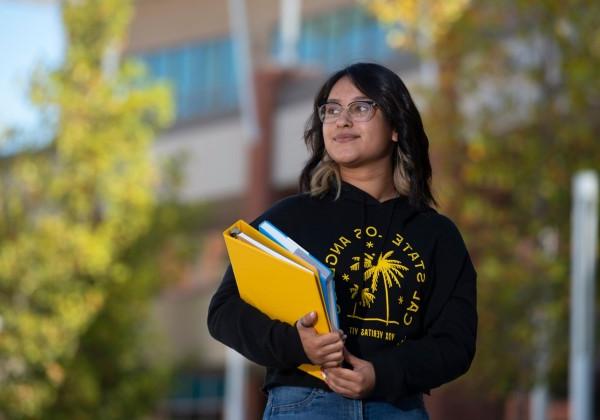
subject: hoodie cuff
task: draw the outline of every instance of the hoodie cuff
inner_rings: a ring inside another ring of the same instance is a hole
[[[298,331],[296,327],[287,325],[287,330],[282,341],[283,354],[285,358],[284,363],[291,366],[296,367],[302,364],[311,363],[304,350],[302,344]]]
[[[374,358],[371,362],[373,365],[375,373],[375,386],[371,395],[372,398],[387,400],[392,389],[394,394],[404,394],[406,390],[405,388],[404,381],[400,378],[404,376],[399,374],[398,369],[394,367],[394,363],[387,360],[386,356]]]

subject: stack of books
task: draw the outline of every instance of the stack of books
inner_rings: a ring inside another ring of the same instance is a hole
[[[301,317],[314,310],[317,314],[316,331],[321,334],[339,329],[333,272],[268,221],[262,222],[257,230],[242,220],[239,220],[223,232],[224,237],[239,292],[242,299],[270,317],[294,325]],[[318,366],[305,364],[298,367],[302,370],[320,379],[322,375]]]

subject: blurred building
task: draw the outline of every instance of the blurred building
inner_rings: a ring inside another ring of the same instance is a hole
[[[244,134],[241,129],[238,106],[238,91],[233,41],[230,35],[227,2],[213,2],[205,0],[138,0],[129,38],[128,53],[141,59],[155,77],[167,80],[173,85],[178,119],[173,128],[161,138],[156,150],[158,155],[170,155],[184,149],[190,162],[186,167],[186,184],[181,194],[188,200],[207,199],[211,200],[240,196],[246,187],[245,178],[249,167],[244,152]],[[398,52],[388,48],[385,31],[355,0],[305,0],[301,2],[302,20],[298,50],[298,64],[292,69],[283,69],[278,63],[281,40],[279,29],[279,0],[246,0],[252,60],[259,83],[266,77],[269,87],[280,85],[268,92],[260,84],[257,94],[273,94],[277,102],[271,112],[274,152],[272,182],[276,189],[293,186],[306,155],[302,139],[303,125],[311,109],[311,102],[315,89],[328,73],[346,64],[360,60],[384,62],[401,61]]]
[[[209,336],[206,327],[206,313],[210,297],[220,281],[227,259],[221,235],[222,230],[238,218],[252,219],[276,199],[296,191],[297,179],[308,155],[303,140],[304,125],[311,111],[313,96],[327,75],[345,65],[357,61],[377,61],[398,70],[406,80],[415,63],[409,56],[387,46],[385,29],[354,0],[305,0],[300,2],[301,24],[296,50],[297,60],[293,66],[281,65],[283,37],[279,27],[280,0],[246,0],[248,29],[256,100],[256,118],[259,134],[250,136],[242,127],[236,71],[239,65],[230,29],[228,3],[203,0],[137,0],[125,54],[136,57],[145,63],[152,77],[168,81],[172,85],[176,107],[176,120],[173,126],[161,135],[153,150],[158,162],[174,158],[182,175],[180,197],[188,202],[211,202],[210,227],[199,235],[204,244],[196,265],[177,287],[164,293],[157,305],[157,312],[173,345],[173,357],[191,367],[182,377],[166,408],[170,416],[181,418],[212,418],[220,415],[223,392],[224,347]],[[263,403],[258,389],[262,380],[262,369],[255,368],[250,376],[250,411],[258,413]]]

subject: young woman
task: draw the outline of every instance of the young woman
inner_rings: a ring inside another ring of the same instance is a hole
[[[270,318],[241,300],[230,267],[209,306],[208,329],[214,337],[267,369],[264,389],[269,393],[264,419],[294,418],[321,419],[428,419],[421,395],[466,373],[474,356],[477,324],[476,301],[476,273],[460,233],[452,222],[432,208],[435,202],[430,189],[431,175],[427,138],[418,112],[405,85],[395,73],[378,64],[358,63],[338,71],[327,80],[317,95],[304,137],[311,155],[300,177],[301,193],[278,202],[253,223],[269,220],[334,271],[340,323],[343,331],[318,335],[314,329],[315,313],[309,312],[293,326]],[[322,366],[325,381],[320,381],[295,367],[308,362]]]

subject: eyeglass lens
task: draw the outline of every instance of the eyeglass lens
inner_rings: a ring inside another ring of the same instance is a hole
[[[346,108],[341,105],[337,103],[327,103],[322,105],[319,109],[319,114],[321,121],[327,123],[336,121],[341,115],[345,108],[346,110],[347,108],[348,114],[353,121],[362,122],[367,121],[373,116],[375,104],[374,103],[365,101],[356,101],[349,104]]]

